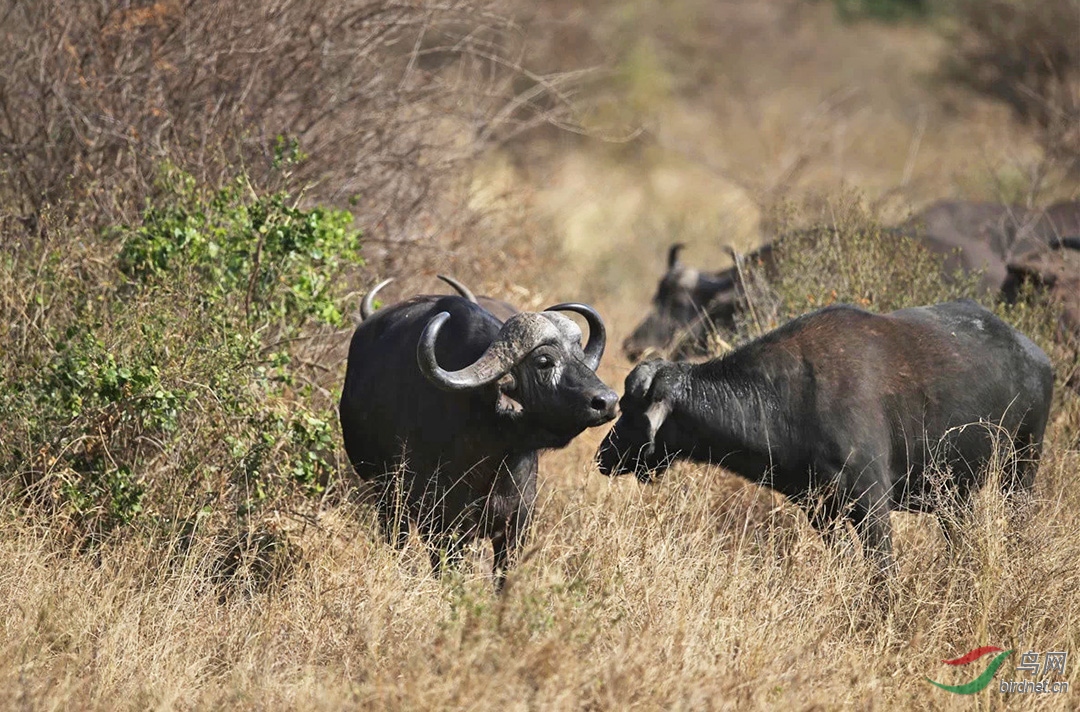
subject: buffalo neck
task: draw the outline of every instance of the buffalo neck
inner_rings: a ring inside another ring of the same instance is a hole
[[[675,398],[671,415],[671,431],[676,441],[672,445],[691,460],[719,465],[755,482],[764,482],[777,465],[776,458],[790,451],[790,427],[781,407],[786,381],[752,365],[748,365],[736,355],[690,367]]]

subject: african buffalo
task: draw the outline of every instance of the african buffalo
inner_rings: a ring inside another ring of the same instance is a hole
[[[359,477],[379,484],[378,515],[385,537],[396,546],[403,545],[411,521],[432,548],[433,566],[459,560],[465,545],[477,537],[493,540],[495,579],[500,585],[528,523],[536,494],[538,454],[541,449],[563,447],[585,429],[613,420],[618,396],[594,375],[606,345],[603,321],[593,308],[582,304],[560,304],[540,313],[517,313],[503,322],[480,305],[459,296],[418,296],[371,313],[371,294],[364,298],[366,316],[352,337],[339,410],[346,452]],[[560,311],[578,312],[589,324],[589,339],[583,350],[580,327]]]
[[[1020,206],[986,202],[964,201],[940,201],[930,205],[893,230],[899,234],[914,238],[921,244],[945,258],[944,267],[947,276],[959,270],[970,273],[982,272],[981,284],[986,291],[996,295],[1001,289],[1007,277],[1007,263],[1057,244],[1063,236],[1080,230],[1080,202],[1060,202],[1043,209],[1028,209]]]
[[[1062,238],[1056,247],[1026,254],[1008,263],[1006,279],[1002,289],[1002,296],[1009,302],[1015,302],[1019,296],[1023,285],[1030,284],[1047,295],[1060,308],[1059,331],[1063,341],[1080,347],[1080,236]]]
[[[844,516],[855,525],[867,553],[883,572],[892,567],[890,511],[932,511],[944,501],[969,502],[973,490],[985,480],[985,467],[1004,438],[1016,456],[1016,468],[1002,473],[1005,491],[1031,489],[1052,399],[1053,375],[1049,359],[1034,343],[975,302],[964,300],[877,315],[846,305],[829,307],[798,318],[722,357],[696,365],[658,360],[639,364],[626,378],[620,418],[598,450],[599,468],[607,476],[632,472],[645,483],[676,458],[718,464],[754,482],[769,485],[805,508],[813,526],[825,533]]]
[[[747,307],[744,280],[747,271],[762,269],[770,275],[775,267],[775,253],[772,245],[766,245],[747,255],[738,255],[730,249],[734,265],[719,272],[705,272],[683,265],[678,256],[684,245],[675,243],[669,249],[666,273],[660,281],[649,312],[623,343],[623,350],[629,359],[637,360],[650,350],[666,349],[681,335],[672,356],[678,358],[706,355],[710,352],[710,336],[719,331],[735,331],[735,316]]]

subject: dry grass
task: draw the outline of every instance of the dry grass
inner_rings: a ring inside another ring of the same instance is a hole
[[[1020,649],[1076,651],[1080,646],[1080,620],[1077,616],[1080,499],[1073,484],[1080,454],[1065,442],[1080,424],[1075,400],[1068,416],[1059,416],[1037,489],[1038,500],[1016,530],[1006,530],[1001,499],[984,495],[958,555],[950,558],[931,518],[898,516],[900,572],[885,610],[868,593],[860,560],[846,551],[826,549],[798,512],[712,468],[678,467],[657,487],[601,479],[585,463],[596,436],[544,460],[540,512],[530,550],[502,598],[492,593],[482,563],[446,581],[432,579],[417,543],[400,555],[375,540],[365,514],[343,505],[322,512],[316,525],[294,530],[302,564],[264,593],[243,593],[242,586],[215,584],[211,569],[214,553],[206,544],[171,565],[159,546],[141,541],[102,551],[98,558],[74,557],[59,547],[47,528],[7,511],[0,543],[0,597],[3,622],[0,706],[11,708],[116,709],[179,708],[338,709],[344,706],[403,709],[544,708],[969,709],[973,700],[935,690],[922,677],[961,681],[937,662],[985,643]],[[1075,696],[1045,695],[1024,709],[1060,709],[1075,704]],[[992,688],[975,699],[984,708],[1001,709],[1006,699]],[[1080,681],[1073,663],[1068,678],[1074,689]]]

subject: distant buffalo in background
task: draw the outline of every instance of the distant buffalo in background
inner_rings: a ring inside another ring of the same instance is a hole
[[[710,354],[710,339],[713,334],[735,331],[736,316],[746,309],[746,292],[744,280],[749,271],[763,270],[767,278],[775,275],[775,252],[772,245],[766,245],[749,254],[740,256],[731,250],[734,266],[717,272],[708,272],[684,265],[678,257],[685,245],[675,244],[669,248],[666,272],[661,279],[648,313],[623,343],[623,351],[632,360],[638,360],[649,351],[666,349],[679,339],[671,354],[672,358],[686,358]]]
[[[1009,262],[1007,266],[1007,274],[1001,295],[1009,302],[1015,302],[1025,284],[1044,292],[1060,307],[1060,335],[1075,347],[1080,347],[1080,236],[1070,236],[1061,240],[1059,245],[1023,255]]]
[[[1060,202],[1043,209],[1033,209],[987,202],[959,201],[938,201],[894,229],[899,234],[914,238],[929,249],[945,257],[944,267],[947,274],[960,270],[971,273],[982,271],[981,283],[986,292],[1000,293],[1008,275],[1008,264],[1036,252],[1059,246],[1063,237],[1080,234],[1080,202]]]
[[[1013,264],[1018,270],[1024,261],[1047,251],[1076,249],[1067,238],[1080,233],[1080,202],[1060,202],[1041,210],[986,202],[940,200],[898,226],[883,231],[883,235],[908,236],[944,258],[944,279],[957,271],[982,273],[981,285],[989,294],[1003,294]],[[682,359],[711,354],[713,335],[733,332],[738,318],[748,307],[746,277],[759,274],[770,280],[776,276],[780,239],[742,257],[731,252],[736,266],[712,273],[684,265],[679,258],[682,245],[676,244],[669,249],[667,267],[655,293],[649,311],[622,345],[627,357],[636,361],[652,351],[668,351],[669,358]],[[1053,278],[1061,282],[1060,269]],[[1048,281],[1035,280],[1040,287]]]

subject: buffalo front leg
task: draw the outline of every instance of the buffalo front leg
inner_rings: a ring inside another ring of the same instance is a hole
[[[530,452],[506,459],[504,470],[496,485],[496,495],[489,504],[501,501],[511,512],[491,532],[494,556],[493,575],[496,588],[500,591],[504,588],[508,570],[516,562],[519,547],[528,531],[536,498],[536,480],[538,457],[537,452]],[[493,512],[501,509],[496,506],[488,511]]]
[[[505,587],[507,573],[509,569],[517,560],[519,543],[527,531],[531,516],[529,511],[519,511],[507,519],[505,525],[493,534],[492,539],[494,557],[493,566],[493,575],[496,589],[500,591]]]
[[[429,542],[429,553],[433,572],[436,576],[440,577],[453,570],[459,570],[464,560],[465,548],[468,542],[463,537],[453,534],[434,537]]]

